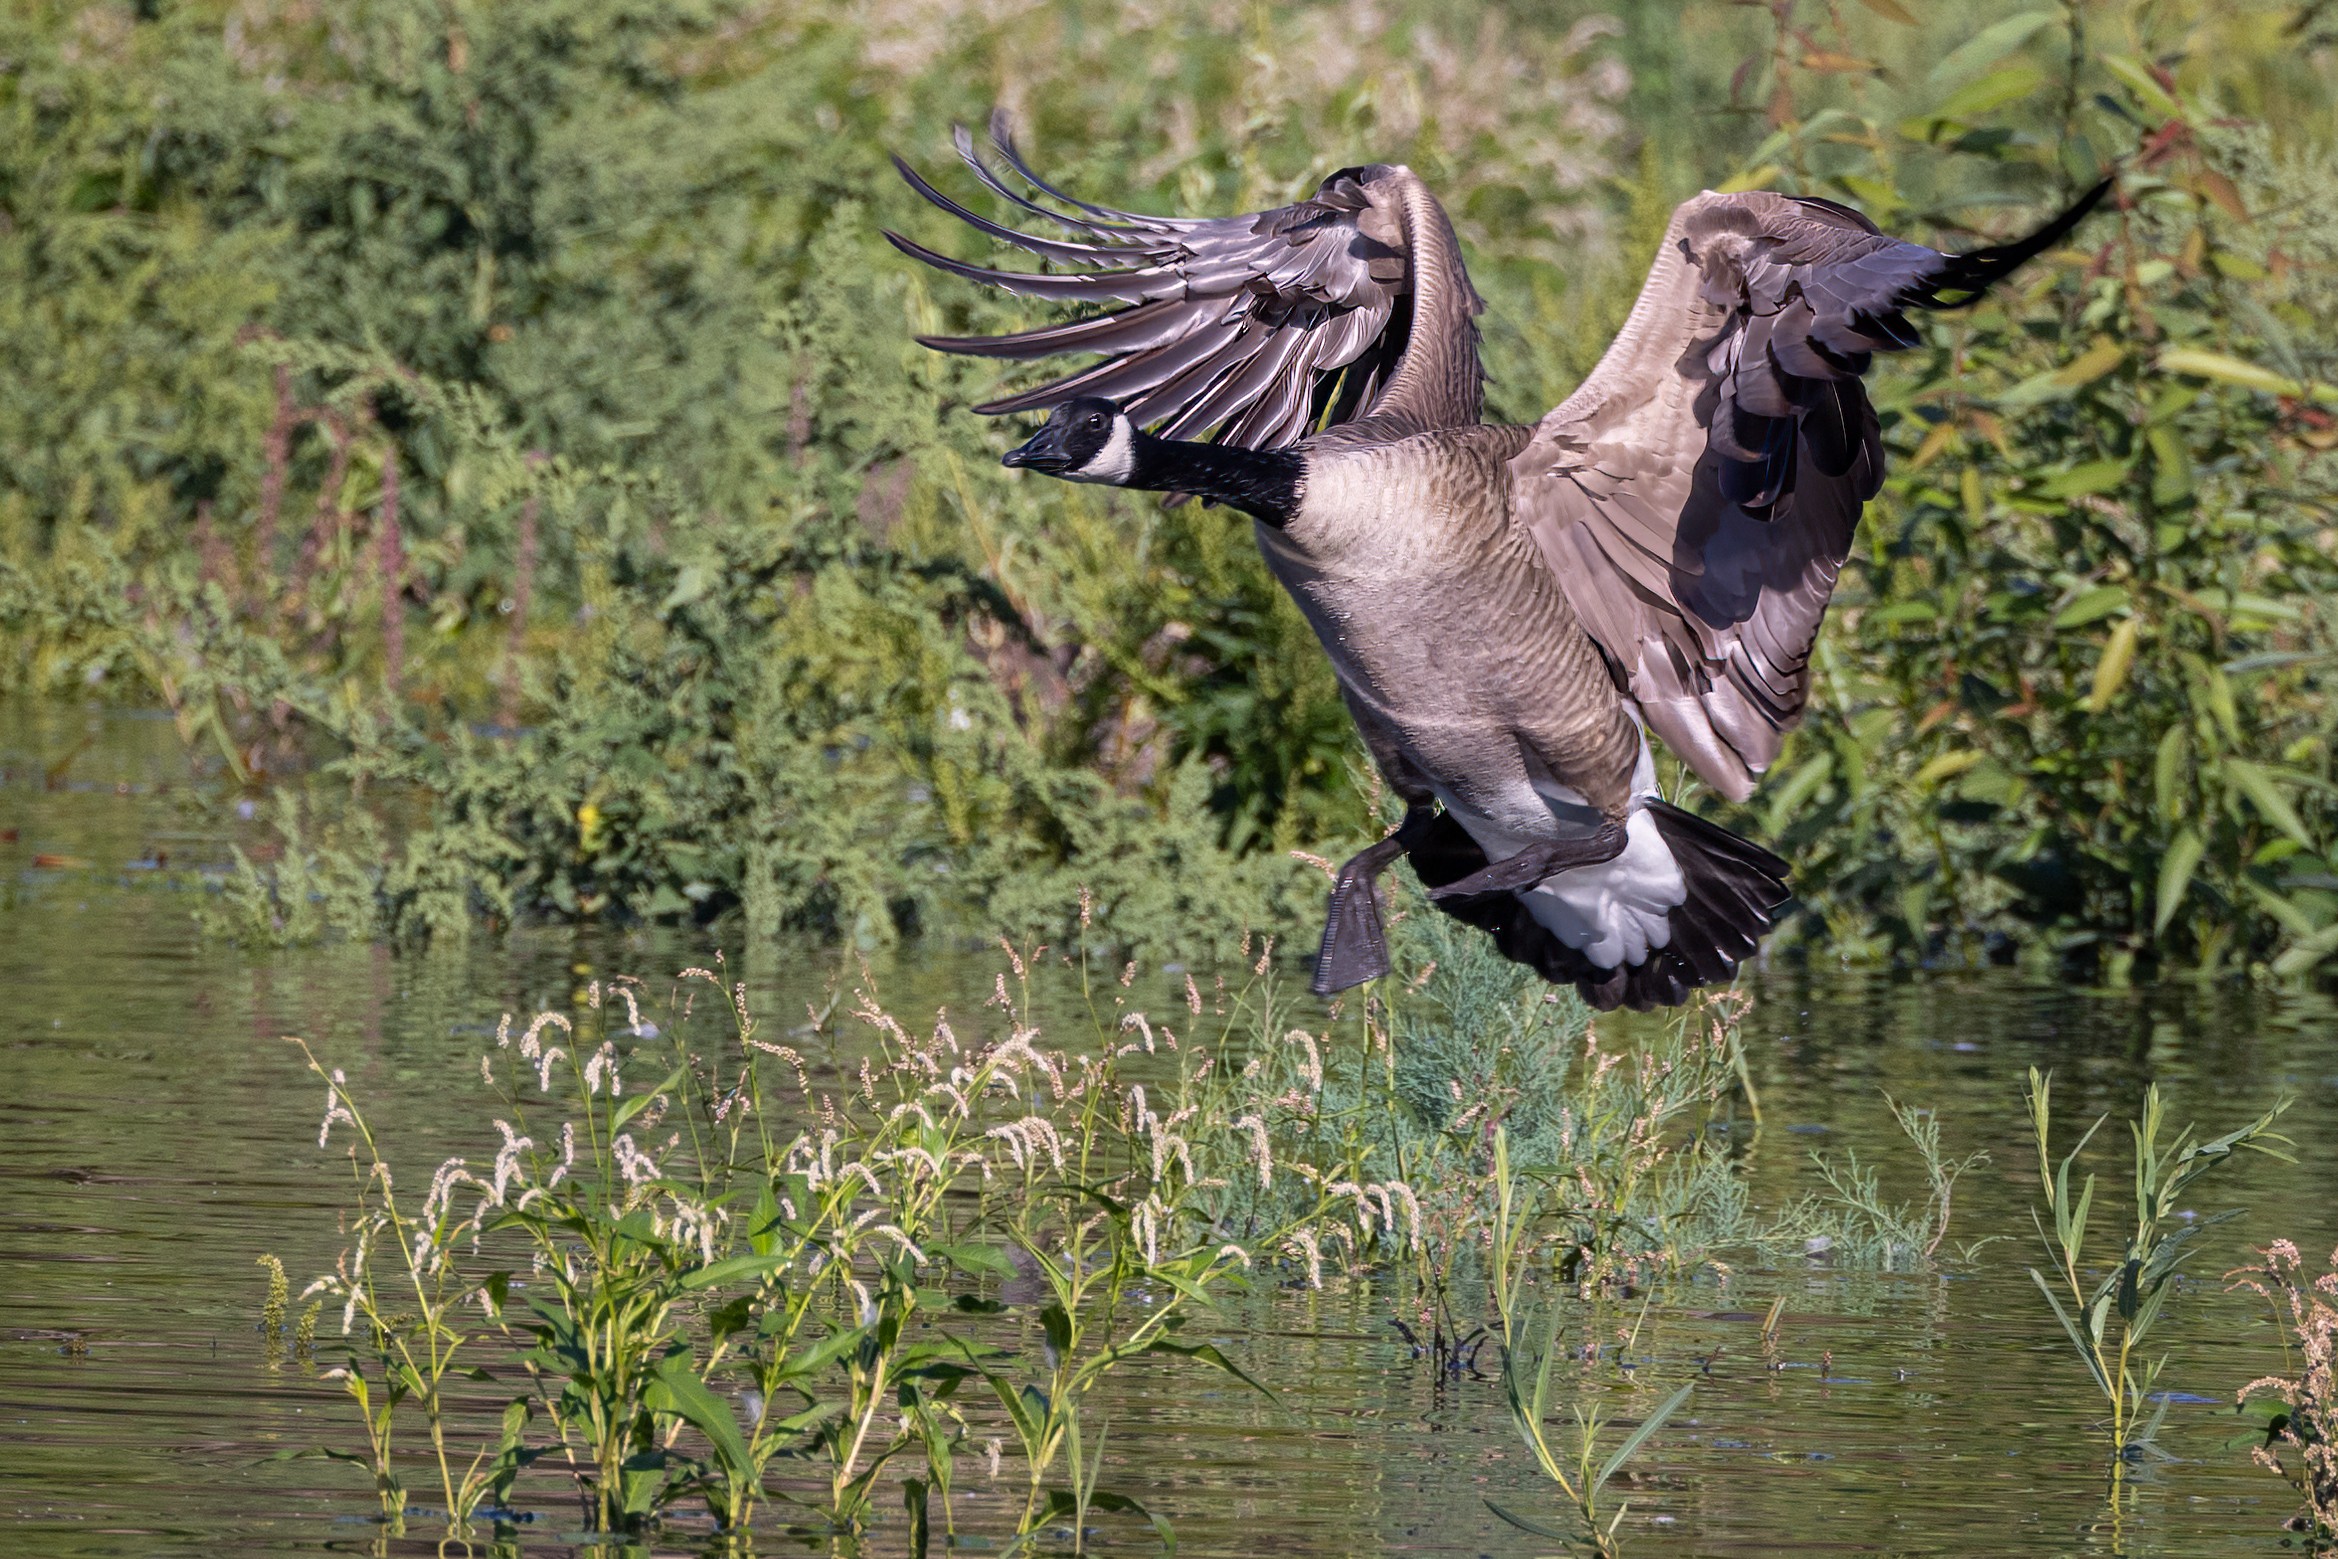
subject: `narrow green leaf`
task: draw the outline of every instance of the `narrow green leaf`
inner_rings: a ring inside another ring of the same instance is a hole
[[[869,1334],[869,1327],[855,1327],[832,1333],[801,1353],[789,1357],[780,1368],[778,1378],[784,1380],[799,1379],[828,1366],[859,1345]]]
[[[2156,364],[2162,372],[2197,378],[2204,378],[2279,397],[2330,402],[2338,399],[2338,387],[2296,380],[2227,354],[2195,348],[2171,348],[2160,353]]]
[[[2235,758],[2227,758],[2222,765],[2225,773],[2235,786],[2267,820],[2282,832],[2309,850],[2315,849],[2315,841],[2286,797],[2282,795],[2272,776],[2257,765]]]
[[[2163,857],[2158,877],[2153,933],[2155,937],[2164,934],[2191,882],[2205,849],[2204,841],[2195,830],[2188,826],[2178,830]]]
[[[2107,1395],[2113,1394],[2110,1383],[2095,1359],[2095,1355],[2045,1276],[2035,1268],[2029,1268],[2030,1274],[2100,1389]]]
[[[777,1271],[786,1264],[786,1258],[777,1254],[744,1254],[714,1262],[691,1270],[679,1280],[678,1287],[686,1292],[749,1278],[758,1278]]]
[[[650,1105],[662,1094],[669,1094],[677,1088],[687,1074],[686,1066],[674,1070],[652,1088],[626,1100],[613,1111],[608,1129],[612,1137]]]
[[[1987,27],[1942,58],[1929,73],[1928,82],[1935,87],[1948,87],[1981,73],[2028,42],[2036,33],[2059,20],[2059,13],[2047,9],[2019,13]]]
[[[2089,713],[2100,714],[2107,710],[2124,685],[2134,662],[2143,622],[2139,616],[2130,616],[2118,624],[2111,633],[2094,672],[2086,705]]]
[[[2338,923],[2320,930],[2285,949],[2271,964],[2272,973],[2282,978],[2295,978],[2308,972],[2338,951]]]
[[[2016,62],[1981,77],[1955,91],[1935,105],[1927,117],[1969,123],[2003,106],[2030,97],[2047,79],[2044,71],[2026,62]]]
[[[1200,1360],[1217,1368],[1252,1387],[1278,1406],[1282,1406],[1281,1399],[1268,1387],[1239,1366],[1213,1344],[1186,1344],[1163,1338],[1154,1340],[1145,1351]]]
[[[2080,593],[2058,612],[2053,621],[2053,626],[2058,629],[2069,629],[2088,625],[2132,606],[2132,595],[2123,586],[2103,585],[2090,588]]]
[[[1484,1503],[1493,1514],[1514,1528],[1545,1539],[1570,1544],[1577,1540],[1575,1534],[1540,1523],[1515,1513],[1489,1499],[1485,1499]]]
[[[2181,119],[2186,117],[2183,109],[2142,62],[2123,56],[2102,56],[2101,64],[2129,87],[2146,106],[2168,119]]]
[[[1089,1508],[1112,1513],[1134,1515],[1150,1523],[1163,1545],[1164,1552],[1172,1555],[1177,1551],[1174,1531],[1167,1519],[1153,1512],[1134,1498],[1114,1491],[1093,1490],[1088,1499]]]
[[[1589,1493],[1595,1495],[1663,1425],[1665,1421],[1687,1401],[1693,1390],[1693,1382],[1681,1386],[1645,1417],[1602,1466],[1590,1483]]]

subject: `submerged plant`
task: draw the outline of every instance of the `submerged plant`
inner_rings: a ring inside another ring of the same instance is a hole
[[[2033,1221],[2055,1270],[2053,1278],[2033,1267],[2029,1271],[2111,1411],[2106,1436],[2116,1469],[2151,1447],[2168,1410],[2166,1398],[2144,1413],[2167,1355],[2145,1358],[2144,1351],[2173,1291],[2178,1265],[2200,1233],[2241,1214],[2238,1209],[2178,1222],[2179,1202],[2190,1187],[2243,1149],[2290,1161],[2273,1126],[2293,1101],[2284,1094],[2260,1117],[2215,1139],[2195,1142],[2189,1125],[2163,1148],[2164,1107],[2156,1083],[2146,1090],[2142,1120],[2132,1123],[2135,1221],[2116,1265],[2090,1285],[2082,1275],[2084,1245],[2090,1231],[2096,1178],[2089,1174],[2075,1194],[2070,1186],[2072,1165],[2107,1117],[2099,1117],[2057,1164],[2050,1150],[2051,1073],[2029,1072],[2027,1099],[2051,1230],[2033,1209]]]
[[[2262,1260],[2227,1275],[2233,1287],[2249,1289],[2269,1301],[2277,1324],[2287,1328],[2301,1356],[2295,1376],[2269,1376],[2247,1383],[2236,1395],[2240,1405],[2260,1397],[2274,1397],[2287,1411],[2276,1411],[2267,1423],[2264,1443],[2251,1449],[2253,1460],[2282,1477],[2300,1495],[2304,1506],[2289,1524],[2318,1549],[2338,1546],[2338,1250],[2332,1253],[2326,1273],[2309,1278],[2296,1245],[2279,1239],[2259,1252]]]

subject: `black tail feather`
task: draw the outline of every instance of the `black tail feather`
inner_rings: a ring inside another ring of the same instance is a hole
[[[1504,956],[1533,969],[1554,983],[1572,984],[1596,1010],[1679,1005],[1698,987],[1728,982],[1789,904],[1788,864],[1772,853],[1704,819],[1658,800],[1647,806],[1688,887],[1687,900],[1670,914],[1671,941],[1639,965],[1605,970],[1552,935],[1514,893],[1496,892],[1433,901],[1440,910],[1488,932]],[[1409,856],[1424,886],[1441,888],[1485,867],[1488,859],[1472,837],[1448,814],[1439,814]]]

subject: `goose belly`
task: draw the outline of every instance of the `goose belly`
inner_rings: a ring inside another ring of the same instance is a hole
[[[1671,941],[1670,913],[1687,901],[1682,870],[1640,803],[1657,793],[1648,745],[1539,555],[1506,521],[1506,493],[1491,494],[1483,503],[1456,502],[1452,486],[1424,478],[1422,466],[1383,459],[1310,470],[1301,512],[1286,530],[1258,527],[1266,560],[1313,626],[1378,757],[1387,749],[1429,789],[1494,862],[1537,844],[1588,836],[1610,817],[1624,818],[1627,847],[1611,861],[1563,872],[1517,897],[1552,935],[1603,968],[1637,965]]]

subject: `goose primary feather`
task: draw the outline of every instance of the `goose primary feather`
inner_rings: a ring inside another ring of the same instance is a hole
[[[913,259],[1014,294],[1102,311],[1003,337],[921,337],[937,350],[1012,360],[1096,353],[1095,364],[975,408],[993,414],[1049,409],[1049,422],[1005,463],[1075,480],[1204,497],[1250,513],[1265,559],[1318,633],[1373,760],[1409,808],[1403,824],[1338,872],[1314,982],[1326,994],[1387,972],[1373,879],[1407,856],[1440,908],[1487,930],[1503,953],[1607,1007],[1667,1005],[1733,975],[1787,903],[1786,862],[1658,795],[1648,732],[1724,798],[1748,797],[1807,701],[1811,649],[1864,503],[1879,489],[1886,457],[1862,380],[1874,354],[1919,343],[1907,311],[1960,306],[2066,236],[2106,192],[2102,184],[2032,234],[2003,246],[1952,255],[1893,238],[1833,201],[1761,191],[1699,195],[1678,207],[1626,324],[1583,385],[1530,428],[1484,423],[1475,295],[1450,222],[1422,181],[1401,165],[1341,169],[1293,206],[1228,218],[1156,218],[1075,199],[1032,173],[997,118],[989,157],[960,129],[956,146],[975,178],[1016,212],[1067,235],[1043,238],[981,216],[895,160],[916,193],[980,232],[1051,265],[1035,272],[974,265],[887,233]]]

